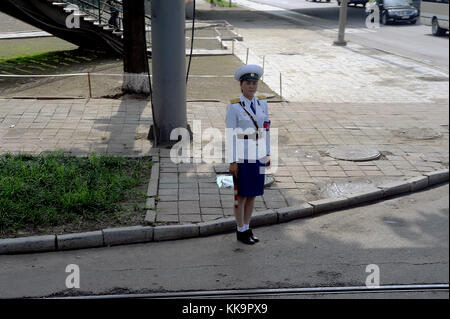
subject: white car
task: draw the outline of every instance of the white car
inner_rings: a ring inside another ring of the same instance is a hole
[[[421,0],[421,9],[420,20],[423,25],[431,26],[432,34],[436,36],[440,36],[445,35],[448,30],[449,32],[449,0]]]

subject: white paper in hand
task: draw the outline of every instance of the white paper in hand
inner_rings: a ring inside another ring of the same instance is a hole
[[[233,181],[233,177],[230,175],[218,175],[216,181],[219,188],[226,188],[233,187],[234,185]]]

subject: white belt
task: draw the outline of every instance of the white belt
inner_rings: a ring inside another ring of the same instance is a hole
[[[259,137],[258,133],[254,133],[250,134],[236,134],[237,138],[240,139],[251,139],[257,141]]]

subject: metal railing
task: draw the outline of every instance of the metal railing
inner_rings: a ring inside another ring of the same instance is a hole
[[[121,6],[112,6],[108,4],[106,0],[57,0],[68,4],[77,5],[78,11],[96,19],[91,21],[94,22],[100,26],[107,26],[113,28],[117,31],[123,32],[123,5],[121,0],[117,0],[113,1]],[[151,17],[145,14],[145,22],[146,30],[147,44],[150,44],[151,42],[148,31],[151,30]],[[117,14],[117,25],[111,23],[111,18],[113,14]]]

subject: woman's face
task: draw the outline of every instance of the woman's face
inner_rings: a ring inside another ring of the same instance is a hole
[[[246,96],[254,96],[255,92],[256,93],[258,86],[258,81],[253,81],[244,80],[241,84],[241,89],[245,97]]]

